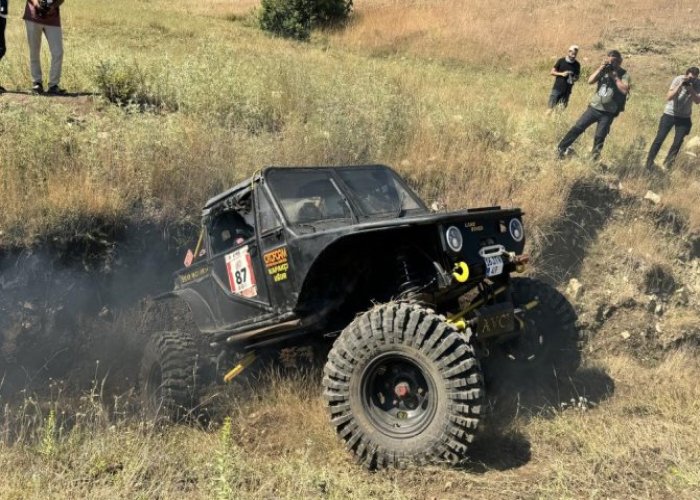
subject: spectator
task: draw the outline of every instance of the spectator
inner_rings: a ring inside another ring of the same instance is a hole
[[[60,12],[60,6],[64,0],[27,0],[24,15],[30,54],[30,70],[33,81],[32,91],[37,94],[44,93],[40,56],[42,32],[46,37],[51,55],[51,63],[47,93],[54,95],[64,94],[65,90],[59,86],[62,71],[63,45]]]
[[[558,59],[549,73],[555,78],[548,102],[549,114],[556,106],[567,107],[574,83],[579,80],[580,72],[580,63],[576,60],[579,48],[577,45],[570,45],[567,56]]]
[[[666,97],[667,101],[659,123],[658,131],[649,151],[646,163],[647,169],[654,169],[654,161],[671,128],[675,128],[675,135],[674,140],[664,161],[664,165],[667,169],[673,164],[684,139],[689,133],[692,127],[691,115],[693,103],[700,104],[700,82],[698,78],[700,71],[699,67],[691,67],[686,70],[685,75],[678,76],[673,79]]]
[[[570,146],[592,123],[597,123],[592,152],[592,158],[598,159],[605,140],[610,130],[613,120],[624,110],[631,83],[629,73],[621,67],[622,57],[619,51],[611,50],[601,65],[588,79],[588,83],[598,85],[587,109],[575,124],[567,133],[558,145],[558,157],[562,158],[571,152]]]
[[[0,0],[0,61],[2,60],[6,52],[5,30],[6,26],[6,20],[8,12],[8,0]],[[0,85],[0,94],[4,93],[6,89]]]

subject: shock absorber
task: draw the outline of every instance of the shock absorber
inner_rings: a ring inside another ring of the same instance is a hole
[[[399,293],[403,295],[408,292],[416,290],[420,287],[421,283],[420,277],[413,258],[407,251],[406,249],[400,249],[396,256],[396,268],[397,286]]]

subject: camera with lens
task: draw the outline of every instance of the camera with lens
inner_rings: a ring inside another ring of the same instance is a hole
[[[685,80],[682,82],[682,86],[690,86],[692,83],[692,81],[690,80]]]
[[[37,15],[39,17],[45,17],[49,12],[49,11],[53,5],[53,0],[39,0],[38,4]]]
[[[613,64],[609,63],[606,63],[603,67],[603,71],[605,72],[609,72],[614,71],[615,68]]]

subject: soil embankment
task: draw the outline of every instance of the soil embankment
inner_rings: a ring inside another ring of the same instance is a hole
[[[181,253],[176,242],[178,229],[172,231],[146,224],[132,225],[125,224],[119,227],[99,225],[92,230],[78,235],[55,235],[32,248],[0,249],[0,373],[3,377],[2,392],[7,394],[19,389],[36,390],[49,379],[67,379],[76,390],[82,389],[95,378],[107,377],[108,382],[118,387],[128,384],[139,357],[140,339],[137,332],[139,326],[141,305],[145,298],[168,290],[172,283],[172,272],[178,268]]]

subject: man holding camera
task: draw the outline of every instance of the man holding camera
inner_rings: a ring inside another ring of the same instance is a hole
[[[667,101],[665,108],[659,123],[657,134],[651,146],[646,162],[646,167],[651,170],[655,166],[654,161],[664,141],[672,128],[676,128],[674,140],[664,161],[664,167],[669,168],[675,160],[684,139],[690,132],[692,127],[691,116],[693,103],[700,104],[700,82],[698,78],[700,71],[699,67],[691,67],[686,70],[685,75],[678,76],[673,79],[666,97]]]
[[[0,61],[2,60],[6,52],[5,30],[6,26],[6,20],[8,12],[8,0],[0,0]],[[6,89],[0,85],[0,94],[4,93]]]
[[[614,119],[624,110],[631,83],[630,77],[627,71],[621,67],[622,57],[619,51],[611,50],[599,68],[591,74],[587,82],[592,85],[596,84],[596,90],[587,109],[575,124],[567,133],[558,145],[558,157],[563,158],[571,152],[570,147],[581,134],[592,124],[597,123],[592,152],[592,157],[597,160],[599,156]]]
[[[548,115],[556,106],[567,107],[574,83],[579,80],[580,70],[580,64],[576,59],[579,48],[577,45],[570,45],[567,56],[559,59],[549,73],[555,77],[554,83],[550,95],[548,105]]]
[[[36,94],[44,93],[40,54],[42,33],[46,36],[51,56],[51,63],[47,93],[55,96],[66,93],[59,85],[62,71],[63,49],[62,33],[60,13],[60,6],[64,0],[27,0],[24,15],[30,54],[30,69],[33,82],[31,91]]]

